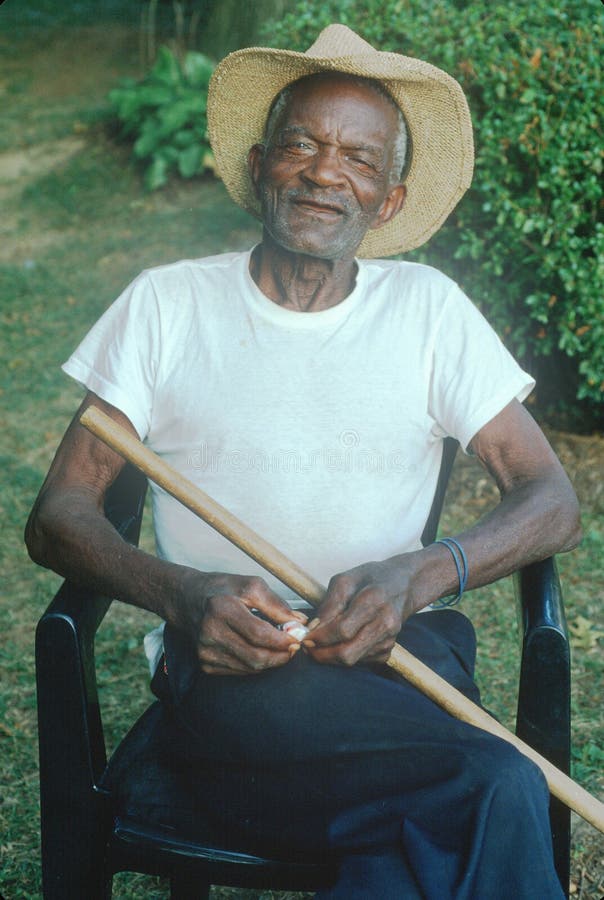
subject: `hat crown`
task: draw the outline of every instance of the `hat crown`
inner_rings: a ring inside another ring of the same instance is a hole
[[[339,24],[333,24],[328,26],[320,33],[315,41],[305,53],[306,56],[313,58],[338,58],[371,54],[375,55],[377,51],[367,42],[345,25]]]

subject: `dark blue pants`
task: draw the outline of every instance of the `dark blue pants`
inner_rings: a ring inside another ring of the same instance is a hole
[[[563,896],[553,865],[548,818],[548,790],[540,770],[508,744],[451,717],[387,668],[321,666],[300,652],[288,665],[250,677],[207,676],[200,672],[192,649],[180,634],[167,627],[165,639],[168,678],[159,690],[177,722],[173,751],[190,773],[191,785],[216,812],[218,830],[250,851],[289,848],[342,855],[341,875],[335,889],[319,894],[323,898],[394,900],[408,898],[492,900],[550,900]],[[475,642],[471,623],[457,611],[445,610],[416,615],[405,624],[398,641],[473,700],[480,701],[473,677]]]

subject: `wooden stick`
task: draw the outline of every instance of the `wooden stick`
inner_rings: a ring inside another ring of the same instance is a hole
[[[189,509],[275,576],[297,594],[314,605],[319,605],[325,593],[325,588],[291,561],[283,554],[170,466],[115,421],[92,405],[85,411],[80,420],[85,427]],[[604,805],[561,771],[401,646],[396,643],[388,661],[389,666],[454,717],[484,730],[509,742],[540,767],[546,778],[551,793],[599,830],[604,832]]]

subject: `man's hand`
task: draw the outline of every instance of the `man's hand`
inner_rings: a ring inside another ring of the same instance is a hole
[[[306,623],[305,614],[293,610],[270,590],[262,578],[214,573],[201,573],[189,570],[184,580],[182,601],[174,609],[177,626],[183,628],[193,637],[201,667],[208,674],[237,675],[252,674],[287,663],[301,647],[297,640],[274,626],[294,620]],[[251,609],[258,610],[269,622],[255,615]]]
[[[326,596],[317,613],[320,623],[303,642],[305,649],[318,662],[351,666],[360,661],[368,663],[385,662],[388,658],[403,623],[415,610],[411,597],[411,589],[415,568],[414,561],[418,554],[410,553],[381,562],[368,563],[331,578]]]

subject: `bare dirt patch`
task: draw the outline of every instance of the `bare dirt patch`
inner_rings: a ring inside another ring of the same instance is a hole
[[[0,154],[0,190],[12,189],[12,192],[20,190],[25,183],[35,177],[48,173],[85,147],[85,139],[74,136],[55,141],[42,143],[34,146]]]
[[[0,207],[4,210],[0,226],[0,262],[12,263],[25,261],[51,246],[65,234],[51,229],[25,235],[19,233],[19,205],[18,200],[24,189],[38,178],[55,170],[85,148],[87,142],[81,137],[71,136],[60,140],[42,143],[26,148],[0,154]]]

